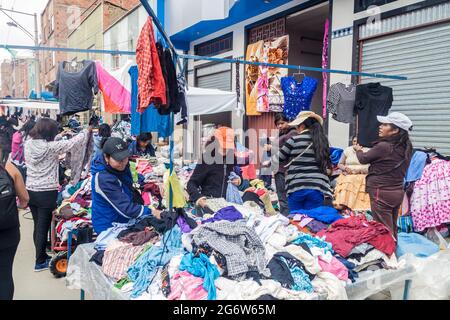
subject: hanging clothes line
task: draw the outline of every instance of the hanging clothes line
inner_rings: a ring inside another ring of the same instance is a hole
[[[391,75],[375,73],[369,73],[348,71],[335,69],[325,69],[313,67],[291,65],[275,64],[249,61],[239,58],[229,58],[231,59],[201,56],[195,55],[177,54],[172,50],[174,54],[173,55],[181,59],[189,59],[199,61],[199,60],[220,62],[225,63],[240,63],[246,65],[266,66],[270,67],[283,68],[307,71],[333,73],[358,76],[376,78],[381,78],[397,80],[407,80],[407,77],[398,75]],[[59,51],[72,52],[93,53],[117,55],[137,55],[134,51],[104,50],[71,48],[49,47],[34,46],[10,45],[0,44],[0,48],[9,49],[39,50],[42,51]],[[168,42],[169,46],[172,43]]]

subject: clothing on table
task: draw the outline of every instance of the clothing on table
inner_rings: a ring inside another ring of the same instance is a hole
[[[96,251],[92,257],[90,258],[89,262],[93,262],[97,264],[98,266],[102,266],[103,262],[104,254],[105,250],[96,250]]]
[[[77,144],[74,145],[66,154],[66,166],[71,169],[70,184],[76,185],[80,181],[83,171],[87,168],[91,161],[94,148],[94,143],[92,134],[84,135],[84,139]]]
[[[158,136],[165,138],[170,135],[170,115],[160,115],[156,109],[151,105],[145,109],[142,113],[138,112],[138,66],[133,66],[129,68],[129,72],[131,79],[131,134],[136,136],[143,132],[158,132]]]
[[[379,83],[367,83],[369,84],[358,85],[356,88],[354,113],[358,116],[358,137],[357,139],[359,144],[366,147],[372,147],[373,143],[378,140],[378,128],[380,124],[377,119],[377,116],[386,116],[392,105],[393,99],[393,92],[392,88],[383,86]]]
[[[397,222],[399,210],[403,200],[404,194],[403,189],[396,189],[372,188],[368,188],[368,192],[370,197],[371,205],[371,213],[375,221],[379,222],[385,225],[392,233],[395,239],[397,237]]]
[[[208,297],[208,293],[203,286],[204,285],[204,281],[201,277],[197,277],[191,274],[187,271],[183,271],[175,274],[170,280],[170,293],[167,298],[170,300],[192,300],[190,301],[206,300]]]
[[[218,221],[218,222],[202,225],[193,231],[193,240],[196,245],[200,246],[205,243],[224,256],[226,260],[227,270],[227,275],[231,277],[237,277],[245,275],[248,271],[256,271],[263,274],[267,274],[265,256],[265,252],[263,244],[258,236],[252,228],[247,227],[245,222],[241,221],[232,222],[226,221]]]
[[[83,68],[78,72],[71,72],[65,71],[65,66],[71,62],[64,61],[59,63],[54,90],[54,96],[59,102],[60,113],[63,115],[70,115],[81,112],[87,111],[92,109],[94,94],[98,94],[98,82],[95,61],[83,60],[82,62]]]
[[[337,83],[330,86],[330,88],[327,99],[327,107],[332,116],[334,120],[345,123],[355,123],[355,117],[354,113],[356,93],[356,86],[352,84],[346,85],[342,83]]]
[[[52,214],[57,205],[57,198],[58,194],[57,190],[36,192],[28,189],[29,197],[30,195],[29,205],[32,215],[34,224],[33,235],[33,239],[35,247],[36,257],[36,264],[43,264],[49,257],[46,252],[47,240],[52,218]]]
[[[395,250],[396,244],[391,232],[385,225],[375,221],[368,222],[364,216],[357,216],[355,217],[350,217],[346,219],[342,219],[335,222],[326,230],[320,231],[316,236],[325,237],[326,242],[332,243],[334,251],[345,258],[349,255],[352,249],[362,243],[369,243],[379,250],[390,256]]]
[[[290,121],[296,118],[298,114],[302,111],[306,111],[310,110],[310,106],[312,101],[313,96],[317,88],[318,81],[316,79],[306,76],[301,83],[298,83],[295,77],[291,76],[281,78],[281,85],[283,92],[285,101],[284,106],[283,113],[286,117]]]
[[[114,222],[125,223],[137,218],[151,214],[151,210],[144,205],[140,195],[137,200],[137,191],[133,189],[133,181],[129,165],[125,170],[120,172],[111,168],[105,161],[104,157],[100,157],[93,160],[91,167],[92,183],[91,181],[92,195],[92,221],[95,232],[100,233],[112,226]],[[140,203],[136,202],[140,199]]]
[[[321,266],[322,270],[323,271],[328,272],[334,274],[337,278],[341,280],[346,281],[349,279],[349,272],[346,266],[340,261],[335,257],[333,255],[331,262],[328,262],[319,257],[319,265]]]
[[[290,212],[293,212],[303,210],[308,210],[316,208],[323,206],[324,201],[324,197],[323,193],[317,190],[301,189],[303,190],[298,190],[288,195],[288,205]]]
[[[116,240],[112,240],[109,244],[104,253],[102,268],[103,273],[109,277],[113,278],[116,281],[125,277],[128,269],[134,262],[139,254],[141,254],[145,248],[145,245],[136,246]]]
[[[133,299],[138,297],[148,288],[157,272],[157,268],[165,265],[175,256],[183,253],[184,249],[181,240],[181,230],[176,224],[173,228],[165,233],[159,245],[153,246],[137,259],[137,261],[129,268],[127,273],[128,277],[133,283],[133,290],[131,296]]]
[[[45,191],[58,190],[59,186],[59,156],[67,152],[77,145],[86,140],[89,135],[88,130],[84,130],[69,140],[54,141],[50,142],[43,139],[30,139],[25,142],[25,160],[27,164],[27,173],[26,186],[28,190],[35,191]]]
[[[387,138],[380,141],[376,142],[373,148],[366,152],[361,151],[357,151],[357,157],[361,164],[370,164],[369,171],[366,180],[366,184],[367,188],[383,188],[391,190],[403,189],[404,180],[408,166],[409,159],[405,159],[405,147],[396,145],[395,140]]]
[[[106,250],[106,249],[111,241],[117,239],[120,235],[122,231],[127,229],[128,228],[128,224],[120,223],[113,223],[111,227],[100,233],[98,235],[95,242],[95,249],[98,250]]]
[[[154,37],[153,22],[152,18],[149,16],[141,31],[138,40],[136,48],[136,60],[139,72],[138,83],[138,112],[143,113],[152,103],[157,107],[167,104],[166,90],[166,86],[163,75],[160,62],[157,51]]]
[[[328,252],[333,253],[333,251],[331,243],[326,242],[320,239],[307,234],[301,233],[300,232],[299,236],[291,243],[299,245],[303,243],[307,245],[310,249],[315,248],[319,248],[323,250],[326,254]]]
[[[105,112],[116,114],[131,114],[131,78],[129,72],[129,68],[134,64],[132,60],[128,60],[120,69],[112,71],[103,68],[101,61],[95,61],[99,88],[102,94]]]
[[[338,255],[335,255],[335,258],[343,264],[347,269],[348,273],[348,277],[351,281],[353,284],[359,276],[357,272],[354,271],[354,270],[356,266],[352,263]]]
[[[405,184],[410,184],[408,183],[414,182],[421,179],[423,172],[424,169],[427,163],[428,157],[428,155],[424,152],[420,151],[416,151],[413,155],[406,174],[405,180]]]
[[[325,223],[330,224],[343,218],[335,208],[331,207],[324,206],[320,206],[313,209],[307,209],[295,210],[291,211],[291,215],[292,214],[300,213],[317,220]]]
[[[230,172],[230,174],[228,178],[228,182],[226,194],[226,198],[227,202],[241,204],[243,204],[243,200],[239,192],[239,188],[231,182],[235,179],[242,179],[234,172]]]
[[[308,130],[289,139],[272,159],[273,164],[279,161],[294,159],[287,170],[286,181],[287,192],[288,196],[293,193],[300,190],[316,190],[327,195],[331,195],[330,184],[329,178],[325,173],[320,170],[320,166],[315,157],[314,149],[312,146],[313,141],[311,135]]]
[[[130,243],[134,246],[140,246],[150,242],[151,243],[153,244],[159,241],[159,236],[157,232],[153,229],[145,229],[147,230],[137,232],[133,232],[126,235],[122,237],[119,237],[119,240],[126,243]]]
[[[193,253],[189,253],[184,255],[182,259],[179,267],[180,271],[187,271],[191,274],[197,277],[203,278],[203,287],[208,293],[208,300],[216,300],[216,288],[214,282],[220,275],[220,274],[216,266],[210,262],[209,258],[205,254],[201,253],[197,258]]]
[[[450,223],[450,162],[442,159],[432,159],[431,163],[425,166],[422,176],[419,180],[415,182],[413,193],[410,200],[411,205],[410,209],[413,221],[414,230],[419,232],[429,228],[440,226],[441,224]]]
[[[243,219],[243,217],[241,213],[233,206],[229,206],[224,208],[217,211],[213,217],[206,220],[202,221],[202,224],[208,223],[225,220],[227,221],[231,221],[231,222]]]
[[[326,70],[329,66],[329,40],[330,24],[329,19],[326,19],[325,23],[324,32],[323,44],[322,55],[322,68]],[[322,76],[323,93],[322,100],[322,116],[325,120],[327,117],[327,101],[328,79],[328,73],[323,71]]]
[[[425,258],[430,256],[440,251],[439,246],[435,243],[427,238],[419,234],[415,233],[402,233],[402,232],[398,234],[398,243],[396,253],[398,257],[400,257],[408,253],[414,254],[417,257],[421,257]]]
[[[336,181],[335,194],[335,203],[353,210],[370,210],[371,207],[369,194],[366,191],[366,174],[346,174],[348,175],[340,174]]]
[[[286,226],[289,224],[289,220],[285,216],[279,215],[267,217],[263,216],[259,216],[252,220],[249,219],[247,222],[247,226],[254,229],[258,236],[261,240],[263,244],[266,244],[270,237],[276,232],[278,228],[282,226]]]
[[[326,224],[316,220],[314,220],[312,221],[306,225],[306,227],[311,233],[315,234],[324,229],[328,228],[328,224]]]

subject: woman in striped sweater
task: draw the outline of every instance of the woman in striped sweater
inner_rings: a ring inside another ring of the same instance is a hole
[[[330,184],[329,176],[332,166],[330,158],[329,142],[323,130],[323,121],[321,117],[313,112],[309,111],[303,111],[289,125],[297,128],[298,134],[290,138],[280,149],[273,162],[278,163],[288,160],[286,178],[286,189],[288,197],[288,204],[290,212],[306,209],[312,209],[322,206],[324,201],[324,195],[332,195]]]

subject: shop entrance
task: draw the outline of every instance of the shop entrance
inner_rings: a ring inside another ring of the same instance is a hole
[[[323,43],[325,28],[325,22],[329,15],[329,7],[328,3],[324,3],[312,8],[290,15],[286,17],[286,30],[289,37],[289,64],[322,68],[322,59]],[[308,71],[300,71],[307,76],[318,80],[318,85],[311,104],[311,110],[320,115],[322,114],[323,79],[320,73]],[[299,72],[289,68],[289,76]],[[304,75],[296,76],[299,81],[303,80]]]

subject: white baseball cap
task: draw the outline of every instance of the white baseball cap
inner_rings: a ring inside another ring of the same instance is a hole
[[[393,124],[400,128],[405,130],[408,131],[412,130],[413,123],[412,122],[407,116],[402,113],[398,112],[393,112],[389,114],[387,115],[389,116],[377,116],[378,121],[381,123],[389,124]]]

